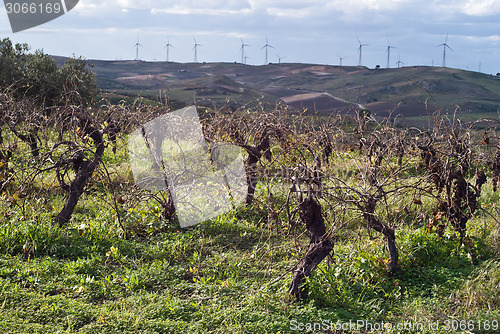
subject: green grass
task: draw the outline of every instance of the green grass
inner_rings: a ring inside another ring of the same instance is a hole
[[[35,220],[23,220],[17,214],[3,221],[0,233],[1,254],[0,258],[1,304],[0,329],[10,333],[127,333],[207,333],[287,333],[300,324],[328,321],[335,323],[364,320],[374,323],[411,321],[424,323],[456,319],[479,322],[499,320],[500,301],[497,289],[500,277],[499,261],[493,257],[495,245],[479,242],[475,247],[482,260],[480,264],[473,266],[466,250],[451,233],[442,239],[419,228],[402,228],[397,234],[401,255],[401,272],[392,277],[386,275],[385,264],[387,257],[381,238],[362,243],[348,239],[338,240],[331,258],[322,264],[309,280],[310,290],[309,302],[293,303],[286,294],[291,275],[290,270],[302,255],[307,244],[305,238],[298,239],[282,231],[256,224],[261,218],[251,210],[243,208],[184,231],[168,223],[161,233],[151,233],[147,239],[122,240],[117,232],[118,227],[107,213],[85,221],[77,216],[73,225],[84,221],[85,227],[78,229],[52,227],[46,216]],[[477,220],[474,225],[474,233],[483,234],[498,228],[494,223]]]
[[[425,221],[417,221],[418,212],[405,221],[402,213],[385,217],[402,222],[395,232],[400,254],[400,271],[391,277],[386,271],[388,256],[383,239],[354,222],[336,236],[334,252],[322,263],[308,280],[309,299],[297,304],[287,296],[293,267],[305,253],[309,242],[303,227],[289,228],[281,215],[280,221],[268,221],[267,207],[284,203],[287,186],[272,184],[273,203],[269,203],[266,187],[258,187],[256,203],[250,207],[240,207],[219,217],[187,229],[180,229],[176,223],[161,219],[159,205],[152,200],[115,209],[111,204],[114,195],[127,195],[133,189],[122,142],[116,155],[106,155],[104,159],[112,176],[111,184],[100,173],[94,177],[93,185],[80,201],[70,223],[64,228],[53,226],[51,220],[63,204],[63,195],[53,186],[50,196],[29,195],[14,203],[5,195],[2,199],[0,229],[0,333],[294,333],[313,332],[320,333],[360,321],[377,325],[385,323],[395,327],[385,327],[387,333],[449,333],[445,325],[475,325],[474,329],[462,333],[495,333],[500,319],[500,226],[491,215],[499,216],[498,194],[493,193],[490,185],[485,186],[475,218],[469,222],[470,243],[461,246],[455,234],[448,231],[443,238],[425,231]],[[338,152],[334,158],[340,174],[354,179],[356,167],[352,160],[357,152]],[[396,325],[405,323],[422,324],[426,327],[397,330]],[[430,211],[432,206],[422,197],[424,204],[411,210]],[[369,332],[366,327],[351,327],[343,332]],[[124,239],[123,228],[132,228],[128,239]],[[117,220],[117,213],[123,214],[123,226]],[[470,257],[471,250],[477,256],[474,265]],[[38,188],[51,179],[47,174]],[[429,327],[435,324],[439,325],[437,331]]]

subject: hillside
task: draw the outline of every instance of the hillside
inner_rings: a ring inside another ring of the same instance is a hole
[[[380,116],[403,114],[407,118],[422,117],[435,110],[436,106],[447,112],[454,112],[459,106],[459,111],[468,117],[497,116],[497,111],[500,105],[500,80],[496,77],[475,72],[439,67],[406,67],[391,69],[369,69],[365,67],[333,66],[305,64],[270,64],[266,66],[251,66],[235,63],[188,63],[129,61],[111,61],[89,60],[97,76],[100,87],[104,90],[119,95],[156,97],[160,91],[168,90],[171,102],[180,105],[192,103],[230,103],[233,107],[263,101],[274,103],[280,100],[294,107],[329,113],[363,107]]]
[[[397,120],[376,123],[369,117],[310,117],[267,110],[261,101],[281,99],[291,105],[311,104],[325,113],[370,98],[386,98],[388,102],[367,102],[390,105],[398,90],[420,95],[419,89],[433,91],[437,99],[444,98],[448,80],[455,85],[448,95],[455,99],[493,95],[494,88],[483,88],[489,79],[479,76],[475,87],[467,73],[435,69],[413,69],[419,83],[400,78],[412,69],[383,71],[293,64],[253,67],[225,64],[157,64],[130,62],[96,64],[100,82],[131,96],[142,90],[151,96],[160,93],[201,103],[232,97],[234,105],[252,97],[258,107],[202,111],[199,122],[193,105],[182,112],[165,113],[172,106],[139,97],[134,103],[82,105],[82,96],[97,97],[69,84],[80,82],[94,84],[92,75],[76,66],[60,70],[45,58],[34,57],[24,64],[11,63],[28,71],[13,72],[24,94],[7,88],[0,92],[0,298],[0,334],[53,333],[82,334],[104,333],[150,334],[181,333],[204,334],[321,333],[396,334],[500,333],[500,226],[499,222],[500,128],[495,120],[469,124],[441,118],[430,131],[394,126]],[[42,72],[59,91],[52,96],[38,87]],[[373,96],[350,92],[353,85]],[[114,99],[127,97],[110,92],[101,94]]]

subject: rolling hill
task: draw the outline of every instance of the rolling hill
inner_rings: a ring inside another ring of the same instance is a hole
[[[157,97],[161,91],[167,94],[172,104],[182,106],[195,102],[200,105],[207,104],[228,104],[233,107],[254,103],[267,102],[272,104],[281,101],[295,108],[306,108],[323,113],[346,112],[355,108],[367,108],[374,114],[383,116],[400,114],[409,119],[425,116],[439,108],[446,112],[457,112],[470,118],[489,117],[498,117],[497,112],[500,107],[500,78],[480,73],[456,69],[437,67],[406,67],[390,69],[370,69],[365,67],[335,66],[289,63],[260,66],[252,66],[235,63],[191,63],[89,60],[95,72],[100,86],[104,91],[117,96],[132,96]]]

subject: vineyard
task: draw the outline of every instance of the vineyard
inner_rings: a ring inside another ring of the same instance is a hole
[[[129,156],[129,134],[155,118],[171,113],[168,96],[156,102],[142,99],[114,104],[104,99],[93,101],[94,91],[78,89],[88,73],[83,61],[73,60],[73,71],[63,71],[62,93],[31,88],[30,83],[12,84],[0,91],[0,275],[1,333],[271,333],[306,332],[329,333],[450,333],[495,333],[500,329],[500,207],[499,203],[500,159],[499,120],[489,119],[467,122],[441,112],[436,104],[425,128],[401,127],[403,122],[373,117],[368,109],[353,110],[347,115],[327,115],[291,110],[280,104],[268,106],[255,102],[251,106],[198,108],[198,113],[209,152],[220,142],[238,147],[244,157],[245,201],[232,203],[232,210],[188,228],[180,228],[171,189],[147,189],[136,186]],[[157,161],[150,169],[160,168]]]

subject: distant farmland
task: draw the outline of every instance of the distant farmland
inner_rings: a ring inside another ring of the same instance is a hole
[[[303,109],[328,114],[347,111],[356,108],[367,108],[372,114],[382,117],[390,115],[412,119],[424,119],[438,109],[446,113],[458,112],[458,116],[463,118],[496,117],[500,104],[500,81],[497,77],[480,73],[455,69],[436,67],[405,67],[394,69],[369,69],[365,67],[347,66],[333,66],[306,64],[271,64],[264,66],[251,66],[235,63],[185,63],[129,61],[110,61],[90,60],[101,87],[104,91],[121,96],[137,97],[138,93],[151,99],[168,90],[171,103],[180,106],[194,103],[201,104],[206,103],[224,105],[228,103],[235,107],[258,101],[273,105],[278,102],[287,103],[291,108]]]

